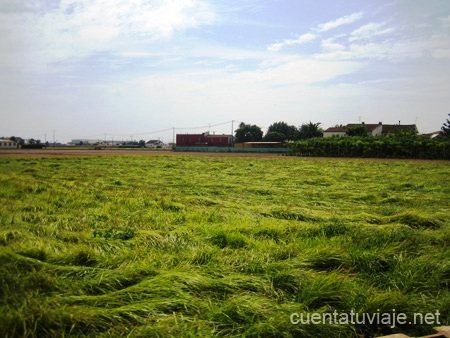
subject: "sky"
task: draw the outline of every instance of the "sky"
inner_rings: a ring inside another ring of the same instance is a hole
[[[444,0],[186,0],[0,0],[0,136],[18,136],[50,141],[68,142],[73,139],[143,140],[158,139],[171,143],[174,133],[197,133],[201,132],[230,133],[242,122],[259,125],[265,132],[272,123],[282,121],[295,126],[310,122],[320,122],[323,129],[339,124],[356,123],[417,124],[420,133],[438,131],[450,113],[450,0]]]

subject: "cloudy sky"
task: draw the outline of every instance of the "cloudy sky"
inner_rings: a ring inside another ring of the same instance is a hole
[[[209,129],[218,133],[231,132],[232,120],[255,124],[265,128],[274,122],[283,121],[298,126],[309,121],[321,122],[323,127],[353,122],[417,124],[420,132],[438,131],[450,112],[450,0],[444,0],[226,0],[0,0],[0,136],[21,136],[51,140],[55,130],[56,140],[67,142],[74,138],[155,139],[172,140],[172,127],[178,132],[199,132]]]

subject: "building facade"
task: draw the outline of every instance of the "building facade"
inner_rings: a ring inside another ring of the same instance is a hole
[[[0,139],[0,149],[17,149],[18,147],[18,146],[17,142],[7,139]]]
[[[207,132],[200,134],[176,134],[176,146],[183,147],[190,147],[194,146],[199,147],[227,147],[232,146],[233,142],[233,136],[224,134],[220,135],[212,134]]]

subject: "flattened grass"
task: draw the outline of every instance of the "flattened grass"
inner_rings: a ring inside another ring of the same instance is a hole
[[[375,325],[291,324],[291,313],[362,312],[403,312],[409,315],[440,311],[441,326],[450,323],[450,218],[450,168],[447,162],[431,162],[315,159],[172,156],[143,156],[0,159],[0,327],[5,336],[39,337],[44,336],[145,336],[354,337],[403,332],[413,335],[429,333],[432,324],[391,326],[383,323]]]

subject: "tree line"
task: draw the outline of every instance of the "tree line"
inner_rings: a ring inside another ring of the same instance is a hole
[[[298,128],[285,122],[276,122],[270,125],[265,135],[260,127],[256,125],[242,123],[241,122],[239,127],[235,132],[235,142],[239,143],[242,142],[283,142],[281,143],[292,141],[302,140],[317,137],[323,137],[323,131],[320,125],[322,123],[316,123],[310,122],[306,124],[303,124]]]

